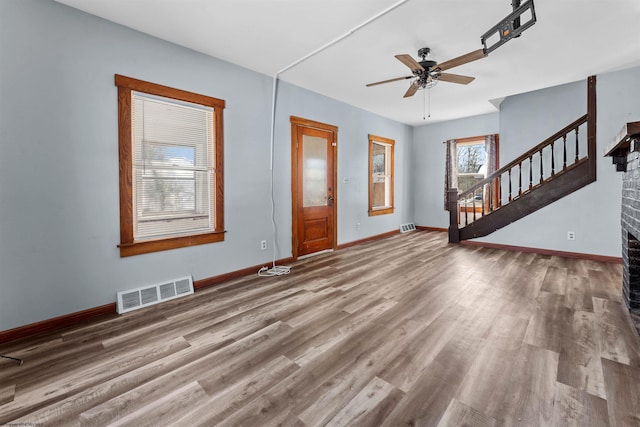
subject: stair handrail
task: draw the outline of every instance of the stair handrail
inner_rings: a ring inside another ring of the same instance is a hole
[[[553,142],[575,130],[585,123],[587,122],[588,114],[585,114],[573,122],[521,155],[485,178],[458,195],[458,200],[462,200],[483,186],[491,183],[491,181],[505,173],[510,169],[537,153],[542,149],[548,146]]]

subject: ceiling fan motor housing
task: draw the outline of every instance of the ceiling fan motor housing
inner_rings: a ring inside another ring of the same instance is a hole
[[[437,65],[437,62],[432,60],[423,60],[418,63],[428,72],[429,70]]]

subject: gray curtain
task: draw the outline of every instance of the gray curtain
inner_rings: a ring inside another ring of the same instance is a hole
[[[448,190],[451,188],[457,188],[458,184],[457,175],[457,141],[453,139],[443,142],[446,146],[446,153],[444,188],[444,209],[448,211],[447,196]]]
[[[497,154],[496,149],[496,135],[493,134],[485,136],[485,149],[487,157],[487,166],[486,170],[487,172],[487,176],[491,174],[497,170],[496,167],[497,164],[496,159]]]
[[[492,134],[493,135],[486,135],[485,138],[486,166],[486,176],[488,176],[495,172],[497,163],[496,160],[497,153],[496,146],[496,135]],[[493,184],[486,184],[483,189],[483,198],[485,206],[485,209],[489,210],[489,187]],[[496,191],[499,186],[495,185],[492,188],[491,199],[492,197],[491,204],[494,207],[498,206],[498,199],[500,196]]]

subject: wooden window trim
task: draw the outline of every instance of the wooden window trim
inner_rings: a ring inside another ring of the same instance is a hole
[[[394,213],[394,209],[394,162],[395,140],[378,136],[371,134],[368,135],[369,141],[369,146],[368,155],[369,159],[368,192],[368,212],[369,216],[375,216]],[[391,183],[391,191],[390,198],[391,206],[383,209],[373,209],[373,184],[372,180],[373,172],[373,158],[372,154],[373,150],[373,144],[377,142],[390,145],[391,147],[390,163],[390,167],[391,171],[390,175]]]
[[[120,256],[124,257],[184,247],[224,241],[224,203],[223,196],[224,190],[223,175],[223,110],[225,106],[225,101],[219,99],[115,74],[115,84],[118,88],[118,117],[120,212]],[[140,92],[208,106],[214,108],[215,128],[214,150],[215,162],[215,187],[213,191],[215,199],[215,217],[214,232],[179,236],[159,239],[134,241],[133,218],[132,134],[131,109],[132,91]]]

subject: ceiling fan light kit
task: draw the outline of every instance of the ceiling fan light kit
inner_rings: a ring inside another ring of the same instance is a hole
[[[533,0],[529,0],[521,5],[521,0],[512,0],[513,11],[483,35],[480,39],[484,47],[441,63],[426,59],[430,52],[430,47],[424,47],[418,50],[418,56],[423,59],[417,62],[410,54],[401,54],[394,56],[411,70],[412,75],[385,80],[367,84],[367,87],[403,80],[412,79],[411,84],[404,95],[405,98],[413,96],[420,89],[430,89],[440,81],[465,85],[470,83],[476,78],[468,76],[448,73],[443,73],[443,71],[486,57],[487,55],[513,38],[519,37],[523,31],[529,28],[536,22],[536,18]]]

